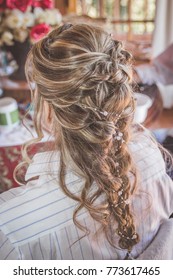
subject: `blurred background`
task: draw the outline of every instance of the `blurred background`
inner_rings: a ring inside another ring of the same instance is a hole
[[[94,22],[106,29],[109,32],[113,34],[116,39],[122,40],[128,42],[132,50],[133,46],[130,45],[134,43],[137,48],[135,55],[138,56],[138,50],[141,54],[138,59],[148,59],[151,54],[151,45],[154,28],[154,24],[156,8],[156,0],[91,0],[74,0],[70,1],[55,1],[55,4],[64,16],[64,21],[69,20],[75,22],[81,21]]]

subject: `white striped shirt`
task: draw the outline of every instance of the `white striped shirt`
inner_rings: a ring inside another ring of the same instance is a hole
[[[126,256],[126,251],[113,248],[102,235],[96,236],[94,239],[93,234],[98,227],[98,224],[90,218],[86,210],[82,210],[78,217],[82,224],[87,226],[90,230],[91,234],[80,239],[83,234],[73,223],[73,212],[77,203],[62,192],[58,182],[59,153],[46,152],[35,155],[32,162],[27,171],[26,176],[26,180],[39,176],[37,180],[30,181],[25,185],[5,192],[0,195],[0,259],[106,259],[122,259]],[[140,242],[133,248],[132,255],[136,258],[150,244],[157,232],[161,223],[168,218],[173,211],[173,183],[170,177],[166,174],[165,165],[161,153],[154,143],[144,135],[140,135],[138,139],[129,145],[133,159],[140,173],[140,182],[136,193],[132,198],[130,204],[134,214],[134,218],[140,238]],[[74,193],[78,194],[83,185],[83,181],[69,169],[66,176],[66,182],[69,189]]]

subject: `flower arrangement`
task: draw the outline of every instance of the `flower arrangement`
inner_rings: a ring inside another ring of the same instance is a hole
[[[16,42],[24,43],[27,39],[32,43],[40,39],[48,33],[53,27],[58,25],[61,23],[62,17],[59,11],[55,9],[53,4],[53,0],[0,0],[0,46],[5,46],[3,45],[12,46]]]

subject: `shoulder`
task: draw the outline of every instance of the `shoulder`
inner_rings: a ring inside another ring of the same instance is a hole
[[[159,150],[157,141],[155,140],[154,136],[152,136],[151,132],[147,130],[143,130],[145,131],[134,132],[129,143],[129,149],[132,155],[136,155],[142,156],[146,155],[151,155],[152,151],[159,154],[161,156],[160,150]]]
[[[136,167],[145,178],[145,179],[150,178],[154,178],[154,176],[161,176],[165,174],[166,176],[166,169],[165,162],[158,146],[157,142],[148,130],[145,130],[145,131],[137,133],[134,134],[132,140],[129,144],[129,149],[134,163]]]
[[[19,257],[18,253],[16,249],[5,234],[0,230],[0,260],[14,260],[19,259]]]
[[[58,177],[58,166],[57,157],[51,157],[52,160],[47,162],[49,155],[37,155],[34,159],[29,168],[27,175],[28,178],[33,178],[37,173],[38,179],[30,181],[25,185],[8,191],[0,195],[0,229],[9,239],[14,246],[18,246],[20,244],[26,244],[26,242],[30,242],[37,239],[42,236],[48,234],[55,229],[59,229],[67,223],[72,221],[72,213],[76,206],[76,202],[65,195],[60,188]],[[69,185],[71,190],[77,193],[81,186],[81,180],[71,172],[68,172],[67,176],[67,184]],[[38,161],[40,158],[45,160]]]

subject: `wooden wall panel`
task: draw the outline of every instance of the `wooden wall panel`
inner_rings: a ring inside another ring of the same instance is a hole
[[[54,0],[55,4],[55,7],[58,8],[62,15],[66,14],[68,9],[68,0]]]
[[[76,4],[77,0],[54,0],[55,5],[56,9],[57,7],[63,15],[69,13],[75,13],[76,11]]]

